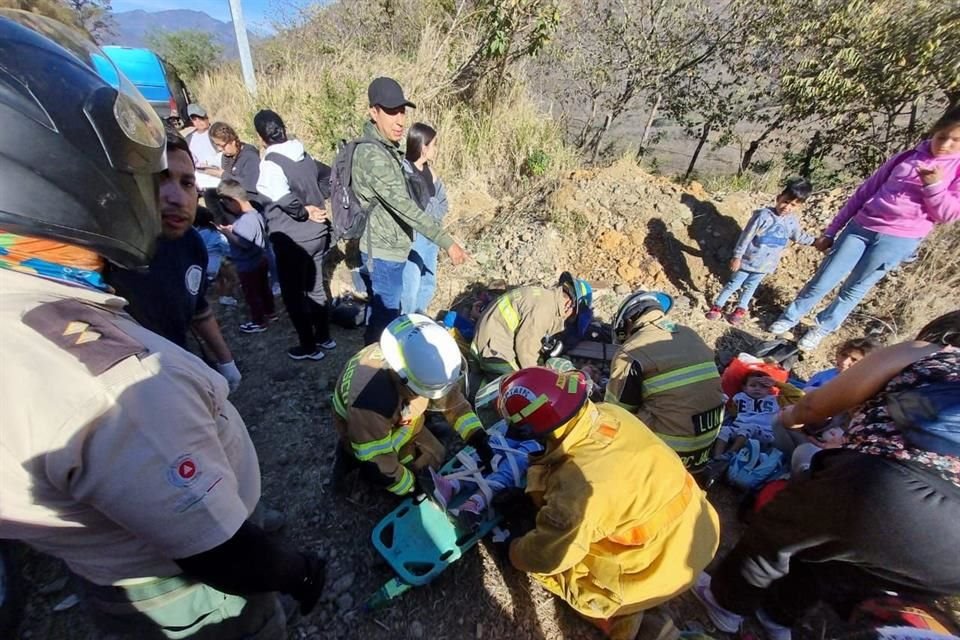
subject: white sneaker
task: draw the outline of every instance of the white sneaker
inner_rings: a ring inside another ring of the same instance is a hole
[[[817,348],[823,339],[830,334],[818,327],[815,327],[808,331],[798,342],[798,348],[803,351],[811,351]]]
[[[756,611],[755,616],[757,620],[763,628],[767,636],[768,640],[792,640],[792,633],[791,628],[782,625],[774,621],[761,609]]]
[[[711,620],[717,629],[725,633],[737,633],[743,621],[743,617],[724,608],[717,603],[710,589],[711,577],[704,572],[699,575],[693,588],[693,593],[704,606]]]
[[[238,301],[234,298],[230,296],[221,296],[219,299],[219,304],[225,306],[238,306]]]
[[[791,329],[795,325],[788,321],[780,319],[771,324],[768,330],[769,332],[775,335],[781,335],[785,333]]]

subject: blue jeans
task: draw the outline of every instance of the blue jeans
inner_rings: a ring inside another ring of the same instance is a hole
[[[361,258],[363,265],[360,272],[367,286],[368,299],[370,300],[370,312],[363,342],[368,345],[378,341],[383,330],[389,323],[400,315],[400,303],[403,286],[403,272],[406,262],[387,261],[373,257],[372,262],[372,273],[367,271],[367,255],[361,251]]]
[[[429,306],[436,288],[436,276],[439,248],[436,244],[417,232],[403,272],[403,291],[401,299],[401,313],[424,313]]]
[[[759,285],[767,274],[765,273],[751,272],[740,269],[733,273],[729,281],[721,291],[714,302],[714,306],[722,308],[729,298],[743,286],[743,291],[739,297],[737,307],[746,310],[750,301]]]
[[[902,238],[868,230],[854,222],[850,222],[818,269],[815,275],[803,288],[795,300],[782,314],[781,319],[795,325],[806,314],[828,293],[843,280],[837,297],[815,318],[818,328],[828,333],[835,331],[872,287],[882,279],[887,272],[896,267],[916,250],[923,238]]]

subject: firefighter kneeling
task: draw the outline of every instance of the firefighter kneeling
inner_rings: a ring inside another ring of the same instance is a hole
[[[661,604],[690,588],[699,572],[711,561],[719,543],[719,518],[675,453],[634,415],[615,405],[589,402],[582,372],[562,373],[537,367],[520,370],[502,381],[498,410],[508,422],[512,438],[542,440],[546,449],[542,455],[531,458],[525,491],[536,509],[535,527],[509,544],[510,562],[559,597],[613,638],[636,638],[643,622],[643,611]]]
[[[462,356],[454,338],[442,327],[424,315],[410,314],[395,319],[384,330],[378,343],[367,346],[349,360],[336,385],[332,399],[335,426],[340,436],[333,473],[335,489],[342,490],[345,476],[354,468],[359,467],[363,477],[397,495],[406,495],[415,489],[415,473],[429,466],[439,468],[445,460],[444,446],[423,426],[427,409],[440,411],[462,439],[475,448],[488,469],[493,455],[481,422],[457,386],[462,373]]]

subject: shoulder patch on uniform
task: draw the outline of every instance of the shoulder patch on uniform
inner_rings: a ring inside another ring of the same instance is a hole
[[[98,376],[126,358],[147,352],[144,345],[120,329],[113,321],[110,313],[75,300],[59,300],[40,305],[24,314],[22,320],[24,324],[78,359],[94,376]]]
[[[399,397],[388,370],[380,369],[370,380],[358,395],[352,406],[359,409],[369,410],[384,416],[389,419],[393,418],[399,405]]]

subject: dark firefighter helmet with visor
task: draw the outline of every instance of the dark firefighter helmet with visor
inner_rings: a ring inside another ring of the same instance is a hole
[[[29,12],[1,9],[0,14],[0,220],[0,229],[7,232],[57,240],[87,248],[120,266],[130,268],[148,264],[161,226],[158,210],[158,179],[166,168],[165,133],[161,120],[137,90],[86,36],[56,21]]]

